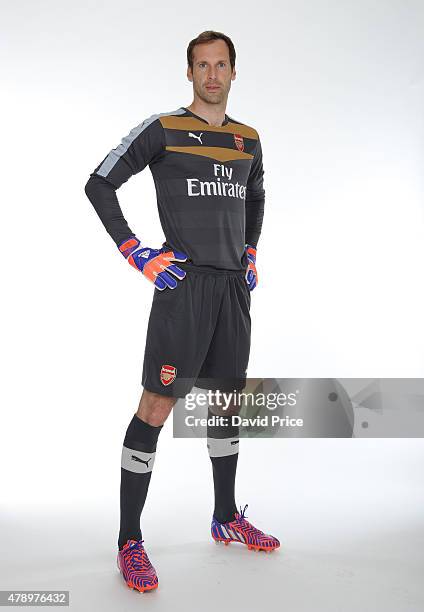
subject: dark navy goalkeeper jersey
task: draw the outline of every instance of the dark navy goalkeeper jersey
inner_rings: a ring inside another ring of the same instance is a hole
[[[169,249],[183,251],[195,265],[235,270],[245,269],[244,247],[246,243],[256,246],[260,235],[264,208],[263,168],[261,144],[256,130],[225,115],[222,126],[214,126],[182,106],[175,111],[153,115],[131,130],[116,148],[112,149],[91,175],[86,187],[86,192],[107,230],[117,245],[134,235],[124,218],[115,191],[133,175],[149,166],[155,183],[159,215],[165,238],[164,246]],[[139,236],[143,246],[153,246],[140,229]]]

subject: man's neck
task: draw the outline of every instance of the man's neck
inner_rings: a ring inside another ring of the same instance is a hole
[[[225,105],[222,106],[202,103],[201,101],[193,101],[190,106],[186,107],[189,110],[200,117],[206,120],[211,126],[221,127],[225,119]]]

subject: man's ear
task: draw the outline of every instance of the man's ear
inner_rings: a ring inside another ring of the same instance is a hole
[[[187,77],[190,82],[194,81],[193,80],[193,77],[191,68],[189,65],[187,68]]]
[[[236,77],[236,70],[234,67],[231,79],[232,80],[234,81]]]

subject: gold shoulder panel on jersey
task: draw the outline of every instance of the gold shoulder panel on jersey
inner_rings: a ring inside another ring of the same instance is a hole
[[[166,150],[181,153],[185,153],[203,156],[218,160],[224,162],[239,159],[252,159],[254,156],[250,154],[233,149],[222,147],[192,146],[166,146]]]
[[[230,121],[229,123],[223,126],[212,126],[194,117],[183,117],[172,115],[159,117],[159,119],[164,129],[187,130],[185,131],[195,130],[214,132],[238,134],[249,139],[258,140],[258,134],[255,129],[243,124],[237,124]]]

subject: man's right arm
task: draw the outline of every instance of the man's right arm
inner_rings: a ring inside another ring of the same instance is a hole
[[[133,175],[141,171],[164,151],[164,134],[162,126],[156,115],[152,115],[130,131],[128,135],[124,137],[118,147],[112,149],[104,159],[90,175],[89,179],[85,186],[85,192],[107,231],[118,247],[127,239],[135,236],[125,219],[116,194],[116,190]]]

